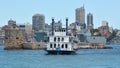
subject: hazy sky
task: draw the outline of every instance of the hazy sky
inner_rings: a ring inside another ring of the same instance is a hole
[[[15,21],[20,24],[23,23],[28,22],[32,23],[32,16],[37,13],[44,14],[46,18],[46,23],[51,23],[51,17],[54,17],[56,21],[60,20],[61,18],[64,26],[65,24],[65,18],[68,17],[69,19],[69,23],[71,23],[75,21],[75,9],[80,7],[84,4],[86,16],[87,14],[87,13],[91,12],[93,14],[94,18],[94,23],[95,27],[101,26],[101,21],[104,20],[108,21],[109,22],[109,26],[111,26],[115,28],[119,28],[120,30],[120,0],[0,0],[0,26],[2,26],[6,24],[7,24],[8,21],[11,17],[13,20],[17,20]]]

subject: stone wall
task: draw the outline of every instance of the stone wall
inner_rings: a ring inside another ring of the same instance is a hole
[[[45,49],[46,47],[46,45],[42,42],[25,42],[27,43],[23,43],[22,47],[24,48],[22,49],[30,49],[34,50],[41,49]]]
[[[22,43],[26,42],[25,41],[25,30],[23,29],[16,28],[12,28],[10,29],[6,29],[5,32],[5,40],[4,41],[5,49],[22,49]]]

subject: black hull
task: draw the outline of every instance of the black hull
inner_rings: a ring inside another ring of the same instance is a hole
[[[75,54],[75,51],[56,51],[52,50],[54,51],[50,50],[45,50],[49,53],[47,54],[53,54],[58,55],[56,54],[60,55],[58,54],[63,55],[63,54],[68,55]]]

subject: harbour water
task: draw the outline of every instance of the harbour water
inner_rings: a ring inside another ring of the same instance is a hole
[[[46,55],[47,51],[46,53],[44,50],[3,50],[3,46],[0,46],[0,68],[120,68],[120,45],[109,45],[113,47],[113,49],[84,49],[78,50],[76,55]]]

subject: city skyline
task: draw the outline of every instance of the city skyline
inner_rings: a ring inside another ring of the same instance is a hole
[[[1,22],[0,26],[7,25],[9,19],[12,18],[14,20],[16,20],[16,23],[20,24],[24,23],[29,22],[32,24],[32,16],[37,13],[44,14],[46,19],[45,23],[46,23],[50,24],[51,22],[51,18],[54,17],[56,21],[61,19],[63,23],[64,22],[66,21],[64,20],[67,16],[69,19],[69,24],[75,22],[75,9],[78,8],[79,8],[84,5],[85,11],[85,23],[87,23],[87,15],[89,12],[93,14],[94,19],[93,23],[95,28],[100,26],[102,25],[102,21],[104,20],[108,21],[110,27],[116,28],[120,29],[119,24],[119,19],[118,19],[120,15],[119,13],[120,11],[118,8],[119,8],[119,3],[120,1],[118,0],[113,1],[105,0],[107,1],[102,0],[98,1],[92,0],[91,1],[87,0],[79,0],[73,1],[65,0],[67,1],[62,0],[58,1],[54,0],[49,1],[45,0],[43,1],[39,0],[41,1],[36,0],[32,1],[26,0],[27,1],[19,0],[21,1],[15,0],[10,0],[12,1],[5,0],[0,2],[1,6],[0,5],[1,10],[0,17],[0,24]],[[65,25],[65,23],[62,24]]]

